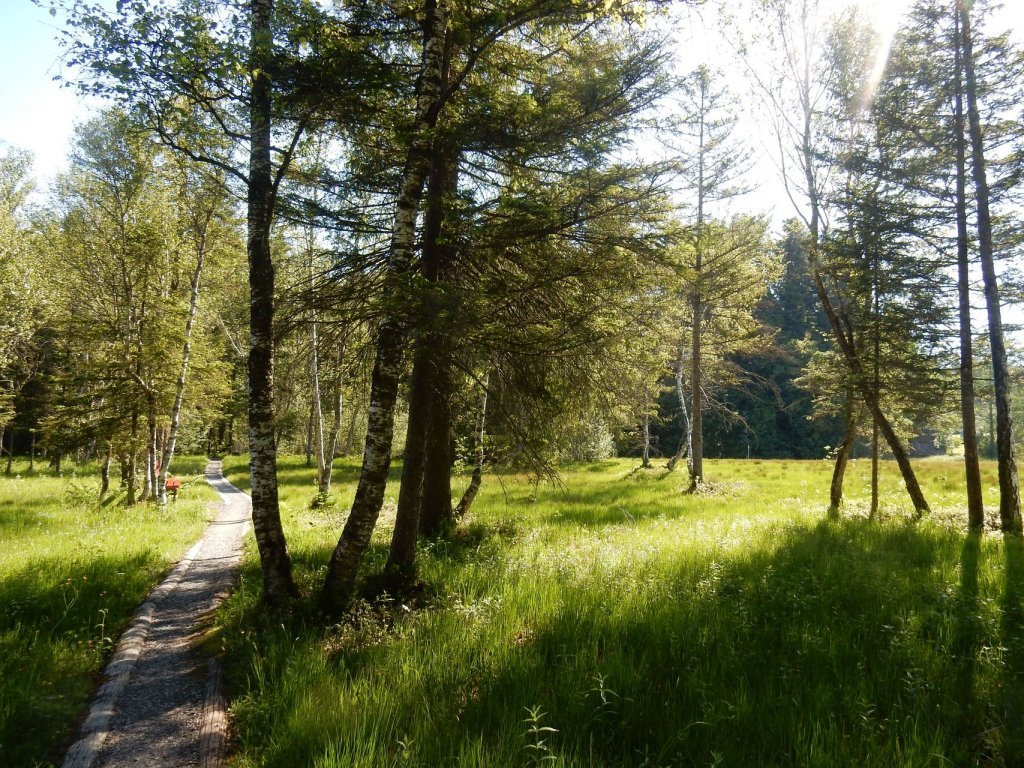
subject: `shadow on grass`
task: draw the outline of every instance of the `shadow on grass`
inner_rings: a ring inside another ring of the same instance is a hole
[[[1005,556],[1004,587],[1002,605],[1001,636],[1005,655],[1002,672],[1001,687],[1002,744],[1006,766],[1024,766],[1024,733],[1021,728],[1024,723],[1024,606],[1024,541],[1019,534],[1004,534],[1003,539]]]
[[[100,665],[148,589],[156,582],[167,564],[157,553],[144,553],[126,557],[90,557],[86,563],[57,558],[40,558],[0,578],[0,743],[4,766],[36,765],[46,758],[59,762],[57,750],[62,736],[88,703]]]
[[[292,657],[332,644],[332,628],[314,628],[277,643],[258,639],[250,652],[282,677],[267,684],[267,712],[291,713],[266,732],[245,736],[273,743],[272,754],[289,755],[288,764],[309,765],[335,746],[333,734],[344,733],[353,753],[380,755],[367,765],[389,764],[398,743],[411,744],[420,764],[450,764],[465,745],[479,744],[489,766],[523,761],[528,739],[527,708],[543,708],[549,752],[577,765],[925,765],[940,755],[953,765],[982,762],[981,733],[991,725],[987,697],[974,688],[983,648],[1021,633],[1020,591],[1024,556],[1019,539],[1007,553],[1007,593],[1001,628],[979,614],[982,540],[918,526],[844,520],[794,527],[712,563],[669,551],[654,573],[622,568],[611,581],[581,572],[550,579],[521,575],[528,585],[519,587],[498,562],[492,575],[495,601],[475,612],[445,605],[372,629],[358,648],[342,649],[329,666],[309,672]],[[1003,681],[1005,717],[1018,717],[1021,688]],[[452,558],[451,580],[474,559],[469,544]],[[1018,641],[1006,673],[1016,681],[1022,647]],[[383,548],[369,559],[383,561]]]
[[[961,738],[974,754],[982,754],[985,748],[983,742],[983,720],[984,702],[979,702],[976,687],[977,660],[983,632],[982,620],[979,614],[979,572],[982,534],[973,530],[965,536],[960,556],[960,581],[958,597],[959,604],[956,632],[953,645],[953,655],[957,665],[957,701],[962,713],[959,723],[961,730]]]

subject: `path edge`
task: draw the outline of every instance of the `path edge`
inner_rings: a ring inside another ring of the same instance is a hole
[[[119,640],[114,652],[103,673],[105,679],[90,707],[86,718],[79,730],[81,735],[66,753],[62,768],[91,768],[108,737],[117,702],[135,670],[145,645],[156,609],[169,592],[181,581],[202,547],[206,537],[205,529],[203,535],[189,549],[164,580],[159,583],[136,610]],[[208,676],[200,736],[200,768],[219,768],[226,754],[227,732],[226,701],[223,694],[222,676],[219,663],[211,656],[207,669]],[[222,481],[238,492],[247,495],[224,478],[220,461],[209,461],[204,472],[207,483],[214,479]],[[234,581],[233,577],[224,581],[211,602],[209,611],[214,612],[229,594]]]
[[[216,656],[212,655],[207,659],[207,682],[199,734],[199,768],[219,768],[224,764],[227,754],[229,727],[227,711],[227,702],[222,665]],[[214,594],[207,612],[212,621],[223,602],[229,597],[237,580],[240,563],[244,553],[244,544],[235,556],[232,566]],[[247,497],[250,495],[231,484],[223,474],[221,461],[210,460],[205,471],[206,482],[213,487],[213,479],[228,486],[235,492]],[[242,532],[242,540],[248,532],[247,523]]]

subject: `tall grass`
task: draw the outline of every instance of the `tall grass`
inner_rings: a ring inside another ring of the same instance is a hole
[[[838,520],[825,516],[829,467],[821,462],[711,461],[712,487],[694,497],[680,493],[685,478],[660,471],[634,472],[628,460],[567,467],[561,486],[535,485],[524,477],[489,478],[470,520],[452,540],[428,543],[420,553],[427,593],[405,603],[368,592],[349,619],[326,627],[309,601],[288,617],[260,610],[258,569],[251,553],[242,585],[222,615],[233,683],[239,766],[607,766],[708,765],[893,766],[1019,764],[1024,755],[1021,728],[1024,699],[1024,552],[1019,539],[964,534],[958,463],[923,462],[920,473],[936,513],[919,523],[904,502],[894,469],[886,466],[883,514],[878,522],[865,519],[868,466],[853,465],[848,508]],[[340,529],[352,488],[337,490],[338,510],[311,511],[312,473],[295,460],[284,461],[283,512],[301,583],[312,592]],[[386,514],[369,555],[369,571],[383,565],[389,531]],[[994,502],[994,468],[984,468],[988,499]],[[339,462],[341,477],[352,480],[356,466]],[[243,469],[238,461],[227,464],[236,482]]]
[[[66,467],[62,476],[27,471],[27,463],[15,463],[13,477],[0,477],[0,535],[5,543],[0,553],[0,764],[5,768],[57,764],[77,719],[85,712],[104,662],[134,610],[177,558],[199,537],[208,514],[208,502],[216,497],[200,476],[205,459],[177,459],[175,469],[185,481],[178,500],[163,510],[147,503],[125,508],[119,493],[98,502],[99,481],[96,466]]]

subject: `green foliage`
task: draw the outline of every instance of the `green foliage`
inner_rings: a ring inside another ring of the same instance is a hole
[[[118,636],[145,595],[199,535],[208,516],[208,504],[217,498],[201,478],[204,459],[180,459],[179,470],[185,480],[177,502],[164,510],[141,506],[125,509],[109,499],[99,503],[96,465],[71,466],[61,478],[43,472],[27,473],[27,462],[16,461],[15,476],[0,480],[0,525],[5,545],[0,557],[0,751],[4,765],[13,768],[59,764],[61,749],[93,696],[96,680]]]
[[[537,485],[520,475],[485,484],[464,532],[423,548],[420,572],[430,588],[418,602],[400,602],[369,593],[350,618],[325,627],[302,607],[287,621],[260,610],[255,553],[249,555],[243,583],[221,616],[234,686],[239,766],[524,765],[527,745],[543,742],[535,757],[556,756],[559,764],[589,766],[741,764],[775,766],[783,755],[794,765],[876,766],[926,764],[937,755],[960,765],[985,757],[1010,764],[1021,753],[1012,713],[1021,700],[1020,577],[1024,562],[1017,539],[964,536],[959,463],[940,461],[922,463],[921,473],[936,511],[932,520],[912,523],[894,467],[883,468],[883,521],[866,521],[869,470],[865,462],[851,465],[846,518],[825,521],[827,462],[712,462],[713,476],[731,478],[694,497],[682,493],[679,475],[629,475],[632,460],[566,466],[560,486]],[[282,467],[285,518],[301,581],[312,588],[333,544],[331,511],[311,512],[305,505],[312,473],[290,459]],[[368,554],[372,569],[383,567],[389,530],[386,520]],[[339,494],[351,494],[354,464],[338,462]],[[244,479],[242,459],[227,464],[231,479]],[[984,486],[995,487],[995,467],[984,466]]]

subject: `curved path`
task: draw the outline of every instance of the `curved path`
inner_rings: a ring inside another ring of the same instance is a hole
[[[137,610],[104,673],[105,680],[82,727],[82,736],[68,752],[62,768],[121,768],[127,766],[158,766],[162,768],[207,768],[220,764],[227,735],[218,665],[197,647],[216,610],[234,583],[251,514],[250,497],[223,479],[220,462],[210,462],[206,469],[206,481],[220,493],[222,501],[219,512],[202,537]]]

